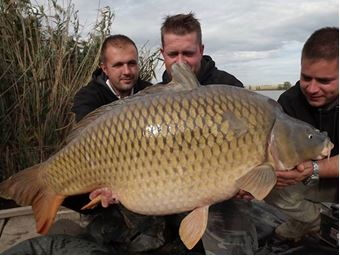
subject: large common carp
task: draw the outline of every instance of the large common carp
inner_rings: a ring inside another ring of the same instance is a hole
[[[192,248],[204,233],[207,222],[209,205],[231,198],[241,189],[250,192],[256,199],[263,199],[270,191],[276,183],[275,170],[291,169],[303,160],[323,158],[328,155],[333,145],[325,133],[321,133],[309,125],[286,115],[275,101],[245,89],[222,85],[200,86],[195,77],[185,64],[173,64],[172,82],[167,85],[156,85],[132,97],[106,105],[93,112],[83,119],[72,133],[65,147],[42,163],[21,171],[0,184],[0,196],[11,199],[22,205],[32,205],[37,225],[37,231],[45,235],[53,222],[57,210],[66,196],[88,192],[107,186],[113,193],[115,198],[127,208],[134,212],[147,215],[163,215],[191,211],[182,221],[179,232],[182,240],[188,248]]]

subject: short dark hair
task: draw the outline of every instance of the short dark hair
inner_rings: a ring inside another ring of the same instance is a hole
[[[138,50],[133,40],[126,36],[121,34],[117,34],[115,35],[111,35],[106,38],[103,43],[101,47],[100,58],[100,63],[104,63],[106,59],[105,55],[106,49],[110,46],[119,48],[124,46],[128,44],[133,45],[138,53]]]
[[[161,38],[162,46],[164,46],[164,34],[167,33],[173,33],[177,35],[184,35],[189,33],[196,32],[197,33],[197,37],[200,45],[202,44],[202,35],[200,22],[195,18],[193,13],[191,12],[188,14],[179,14],[171,16],[166,16],[162,25],[161,30]]]
[[[339,29],[336,27],[325,27],[315,31],[308,39],[305,43],[302,50],[302,54],[301,58],[316,59],[320,59],[333,60],[339,57]]]

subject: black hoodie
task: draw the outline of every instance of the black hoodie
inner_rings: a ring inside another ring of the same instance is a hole
[[[235,86],[239,87],[243,87],[243,84],[234,76],[224,71],[218,70],[216,66],[215,67],[215,63],[210,56],[204,55],[201,61],[201,67],[198,75],[197,76],[198,80],[201,85],[216,84],[223,84]],[[171,79],[166,71],[165,70],[162,77],[163,81],[160,83],[165,84],[171,81]]]
[[[82,88],[76,93],[71,111],[75,113],[76,117],[76,122],[78,122],[86,115],[101,106],[112,102],[118,100],[117,96],[113,93],[106,83],[107,77],[103,71],[99,68],[92,73],[92,79],[89,84]],[[134,87],[134,94],[152,84],[138,78],[137,82]]]

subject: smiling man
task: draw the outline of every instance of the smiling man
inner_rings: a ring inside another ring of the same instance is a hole
[[[339,168],[339,105],[338,101],[339,91],[339,28],[327,27],[315,31],[306,42],[302,50],[300,79],[295,86],[291,88],[281,95],[278,101],[281,105],[286,113],[296,118],[309,123],[319,130],[327,132],[334,146],[331,152],[331,157],[327,159],[307,161],[298,165],[295,169],[288,171],[278,171],[277,176],[278,180],[277,187],[282,189],[275,190],[267,197],[266,201],[277,206],[291,217],[290,221],[279,226],[275,231],[280,238],[298,241],[306,234],[320,231],[320,201],[334,202],[338,202],[338,198],[339,188],[338,184]]]
[[[323,107],[327,106],[332,103],[338,99],[338,86],[339,82],[338,77],[338,59],[317,59],[309,58],[306,56],[302,59],[300,81],[300,86],[301,90],[309,104],[313,107]]]
[[[111,35],[105,39],[102,45],[100,59],[100,67],[92,74],[92,79],[88,85],[80,89],[75,96],[72,111],[75,113],[77,122],[81,120],[84,116],[99,107],[106,104],[133,94],[152,84],[139,78],[138,53],[135,43],[128,36],[117,34],[119,35]]]
[[[139,78],[138,51],[134,42],[129,37],[119,34],[108,36],[104,41],[101,47],[100,60],[100,67],[95,70],[92,75],[92,79],[87,85],[83,87],[76,93],[71,111],[75,113],[76,122],[78,122],[91,112],[102,106],[129,96],[130,96],[152,84]],[[65,206],[78,212],[84,205],[88,203],[89,197],[88,193],[69,197],[63,202],[63,206]],[[96,214],[98,211],[81,211],[83,213],[92,213]]]

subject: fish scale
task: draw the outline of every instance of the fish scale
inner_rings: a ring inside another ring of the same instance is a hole
[[[188,211],[192,211],[182,222],[180,230],[181,237],[188,248],[192,248],[203,233],[207,222],[208,207],[217,202],[231,198],[241,189],[250,192],[258,199],[263,199],[275,185],[276,180],[275,169],[282,168],[289,169],[307,159],[315,159],[329,153],[332,146],[328,137],[306,124],[285,115],[279,105],[271,99],[247,90],[223,85],[199,86],[194,76],[185,64],[174,64],[173,81],[167,85],[156,85],[128,98],[103,106],[86,116],[69,135],[68,142],[61,150],[44,162],[22,171],[0,184],[0,195],[7,198],[14,198],[18,203],[33,206],[39,232],[46,233],[52,224],[57,210],[65,197],[88,192],[105,187],[111,190],[114,197],[127,208],[137,213],[149,215],[163,215]],[[285,157],[276,154],[280,151]],[[298,141],[294,136],[300,136]]]
[[[175,166],[176,166],[178,162],[184,162],[184,164],[188,164],[184,161],[186,161],[185,154],[186,153],[182,152],[183,153],[176,158],[171,157],[177,161],[171,161],[174,162],[175,162]],[[180,146],[183,142],[182,134],[180,134],[180,136],[175,137],[174,140],[175,143]],[[180,100],[176,101],[172,105],[173,109],[177,109],[181,107]],[[207,147],[205,147],[205,153],[206,153],[214,158],[214,154],[210,153],[212,152],[211,148]],[[192,107],[192,104],[188,104],[187,107],[187,108],[184,108],[187,113],[190,113],[190,111],[189,112],[188,110],[188,106]],[[154,157],[158,159],[161,156],[156,153],[156,155],[152,154],[152,157]],[[210,104],[213,102],[212,97],[210,97],[208,101],[210,102]],[[212,146],[214,144],[214,140],[212,140],[211,143]],[[195,112],[191,112],[196,114],[197,113],[197,109]],[[190,154],[191,156],[195,156],[195,154]],[[209,139],[214,138],[210,136]],[[144,161],[146,161],[149,159],[144,159]],[[146,113],[146,112],[142,110],[142,112]],[[152,159],[151,159],[148,161],[152,161]],[[158,177],[158,175],[156,179],[160,178]],[[140,201],[140,199],[136,200],[139,201]],[[131,120],[126,119],[129,121]],[[151,145],[155,146],[154,144]],[[180,96],[179,99],[181,99]],[[199,106],[202,107],[202,106],[203,105]],[[153,141],[152,138],[151,141]],[[143,149],[146,150],[146,149],[147,148]],[[139,183],[137,182],[136,182],[137,184]],[[183,114],[183,109],[182,112]],[[208,145],[210,144],[209,142]],[[128,194],[130,193],[125,193]]]

